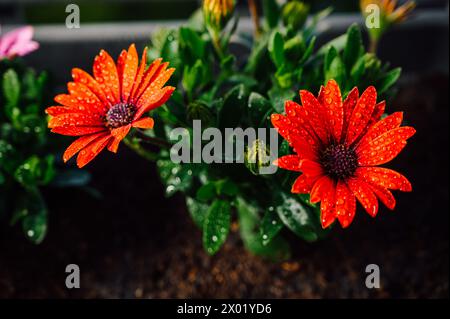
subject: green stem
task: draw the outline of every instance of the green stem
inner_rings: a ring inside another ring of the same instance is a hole
[[[220,60],[222,61],[224,57],[224,54],[222,46],[220,42],[220,36],[218,32],[214,30],[212,30],[208,28],[210,30],[208,30],[210,34],[212,41],[213,46],[215,50],[218,55]]]
[[[378,40],[377,40],[372,37],[370,38],[369,49],[369,53],[374,53],[372,54],[376,55],[378,46]]]
[[[135,139],[132,140],[128,137],[123,140],[125,144],[126,145],[131,149],[137,153],[137,154],[150,161],[155,161],[159,158],[158,154],[154,153],[143,148],[139,142]]]
[[[168,149],[172,148],[172,144],[165,140],[160,138],[154,137],[149,136],[144,134],[144,132],[140,130],[137,130],[137,131],[140,135],[140,137],[143,141],[153,145]]]

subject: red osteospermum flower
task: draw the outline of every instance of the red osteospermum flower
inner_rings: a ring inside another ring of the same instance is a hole
[[[118,58],[117,65],[108,53],[103,50],[95,57],[93,69],[94,78],[81,69],[75,68],[72,71],[73,82],[68,83],[69,94],[60,94],[55,97],[55,101],[62,105],[48,107],[45,112],[51,116],[48,125],[52,132],[70,136],[81,136],[68,147],[63,156],[65,163],[78,152],[77,165],[81,168],[92,160],[106,147],[110,151],[116,153],[120,142],[129,132],[131,128],[151,129],[155,123],[151,117],[142,117],[145,113],[162,105],[169,99],[175,88],[170,86],[163,87],[174,72],[173,68],[167,69],[168,63],[162,63],[162,59],[155,60],[147,67],[146,63],[147,49],[143,51],[141,63],[139,65],[139,58],[134,43],[127,50],[123,50]]]
[[[412,191],[411,184],[405,177],[393,170],[376,166],[387,163],[397,156],[406,144],[406,140],[416,133],[413,127],[401,127],[403,112],[397,112],[380,120],[385,108],[385,102],[376,103],[377,95],[376,89],[371,86],[360,96],[356,86],[343,102],[340,89],[335,80],[330,80],[325,87],[321,88],[318,98],[308,91],[300,90],[301,105],[288,100],[285,105],[286,116],[274,113],[271,118],[272,124],[294,149],[296,155],[288,155],[280,158],[274,163],[281,168],[304,173],[297,178],[292,187],[292,193],[309,193],[311,203],[321,202],[321,221],[323,229],[330,226],[337,218],[343,228],[348,227],[354,218],[357,199],[371,216],[376,216],[378,209],[378,199],[390,209],[394,208],[396,202],[390,190]]]

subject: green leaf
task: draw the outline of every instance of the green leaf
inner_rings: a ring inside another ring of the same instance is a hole
[[[229,179],[226,179],[215,182],[217,194],[220,195],[224,195],[232,197],[236,195],[237,194],[239,190],[236,184]]]
[[[191,65],[199,59],[203,59],[205,55],[206,44],[197,32],[190,28],[186,27],[180,27],[179,32],[179,42],[181,57],[183,62]]]
[[[33,243],[38,244],[42,242],[47,232],[47,209],[42,196],[38,188],[31,188],[19,196],[18,206],[15,210],[11,219],[10,224],[13,225],[21,220],[22,222],[22,229],[26,237]]]
[[[331,79],[334,79],[340,86],[344,87],[346,85],[344,84],[345,78],[345,67],[340,57],[340,56],[337,55],[332,61],[328,69],[325,74],[325,82],[327,82]]]
[[[316,41],[316,37],[313,37],[310,41],[301,59],[298,64],[301,66],[306,63],[311,56],[313,52]]]
[[[219,199],[214,201],[210,208],[204,221],[203,228],[203,243],[204,247],[208,254],[212,255],[216,253],[224,243],[228,235],[230,229],[231,215],[231,208],[229,202]]]
[[[364,53],[364,48],[361,33],[359,28],[357,24],[352,24],[349,28],[347,32],[347,39],[343,54],[343,61],[345,65],[348,72],[350,72],[355,64]]]
[[[285,42],[284,47],[284,52],[286,57],[289,61],[293,61],[297,62],[302,56],[305,50],[305,44],[302,37],[300,35],[296,35],[296,36],[292,38]]]
[[[380,82],[381,82],[378,89],[378,94],[380,94],[384,93],[397,82],[401,74],[401,68],[395,68],[384,75]]]
[[[25,187],[28,188],[38,184],[44,185],[49,183],[55,175],[54,166],[53,168],[54,157],[50,155],[42,159],[34,155],[29,158],[19,166],[16,170],[14,174],[14,179]]]
[[[319,57],[327,54],[331,47],[333,47],[338,51],[340,51],[344,49],[347,42],[347,34],[343,34],[343,35],[337,37],[325,44],[318,50],[316,55]]]
[[[275,75],[276,82],[278,86],[282,89],[291,89],[291,88],[293,84],[293,72],[291,72],[289,68],[285,65],[284,65],[280,68],[279,68]]]
[[[186,199],[186,205],[192,219],[198,228],[203,229],[203,225],[210,206],[208,204],[202,203],[196,200],[191,197],[187,196]]]
[[[186,91],[190,94],[202,84],[205,78],[204,77],[205,73],[204,70],[204,66],[201,60],[197,60],[195,64],[191,67],[188,65],[185,66],[183,74],[182,84]]]
[[[272,210],[269,209],[264,215],[263,219],[262,220],[260,230],[261,240],[264,246],[270,243],[278,234],[283,227],[283,224],[274,209],[272,207]]]
[[[288,89],[282,89],[277,87],[273,87],[268,93],[273,106],[275,110],[279,113],[283,113],[284,111],[284,107],[285,101],[289,100],[293,100],[296,94],[294,90]]]
[[[216,189],[216,185],[213,183],[208,183],[204,185],[203,185],[197,190],[196,195],[196,199],[202,202],[206,202],[211,200],[215,198],[217,194]]]
[[[338,52],[334,46],[331,46],[329,47],[324,59],[324,73],[328,72],[331,66],[331,64],[335,58],[337,55],[338,57]]]
[[[271,35],[269,40],[268,49],[271,56],[272,60],[274,63],[278,68],[282,66],[285,62],[284,49],[284,41],[279,31],[274,31]]]
[[[17,73],[12,69],[8,69],[3,75],[3,92],[5,99],[7,103],[10,107],[14,107],[18,106],[18,104],[20,96],[20,84],[19,79]]]
[[[238,211],[240,232],[243,241],[246,248],[255,255],[266,257],[274,261],[279,261],[287,259],[290,257],[290,248],[288,243],[280,236],[275,237],[265,245],[263,244],[258,228],[259,217],[258,216],[256,207],[246,202],[241,198],[239,198],[237,207]]]
[[[219,122],[218,125],[220,129],[237,127],[241,121],[242,116],[245,109],[247,100],[246,95],[246,91],[244,85],[238,85],[230,90],[225,96],[223,104],[219,112],[218,119]]]
[[[178,164],[174,163],[169,159],[162,159],[157,161],[157,166],[161,178],[166,187],[166,196],[169,197],[173,195],[179,191],[185,192],[189,191],[192,185],[193,179],[194,174],[197,173],[198,166],[193,164]]]
[[[32,242],[36,244],[40,244],[46,236],[47,230],[47,215],[42,213],[39,214],[27,216],[23,218],[22,225],[23,231],[27,238]]]
[[[292,231],[297,235],[307,241],[310,242],[317,240],[319,237],[317,233],[318,229],[317,225],[318,217],[313,215],[314,213],[309,209],[300,204],[296,199],[290,196],[284,195],[286,194],[282,194],[282,203],[276,207],[276,211],[279,217],[284,224]]]
[[[252,92],[249,97],[248,104],[248,116],[250,121],[252,125],[256,127],[264,120],[265,120],[265,116],[268,111],[272,109],[272,106],[269,100],[264,97],[256,92]]]
[[[281,9],[276,0],[263,0],[262,4],[265,21],[267,25],[268,28],[271,29],[275,28],[278,24],[280,17]]]
[[[365,71],[365,59],[363,55],[362,57],[360,57],[353,67],[350,74],[350,80],[351,80],[353,84],[357,85],[362,77]]]

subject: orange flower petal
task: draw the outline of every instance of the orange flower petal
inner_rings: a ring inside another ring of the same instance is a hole
[[[81,136],[83,135],[96,133],[108,130],[104,127],[102,127],[96,126],[97,127],[87,126],[79,126],[81,127],[73,126],[60,126],[51,129],[51,132],[63,135],[70,136]]]
[[[124,126],[117,128],[111,130],[111,135],[118,139],[122,140],[129,132],[131,128],[131,125],[128,125]]]
[[[68,113],[72,113],[77,111],[72,108],[71,108],[63,106],[52,106],[46,108],[45,113],[51,116],[56,116]]]
[[[356,173],[358,177],[362,178],[368,182],[378,185],[385,188],[407,192],[412,191],[412,187],[408,179],[401,174],[395,171],[386,168],[380,167],[361,167],[357,169]]]
[[[131,128],[131,125],[127,125],[111,130],[111,135],[114,137],[108,146],[108,150],[114,153],[116,153],[118,149],[119,144],[126,136],[129,132]]]
[[[368,184],[359,179],[352,178],[348,180],[348,186],[358,200],[369,215],[373,217],[377,216],[378,208],[378,203],[377,199],[375,195],[368,185]]]
[[[325,87],[322,91],[323,91],[320,102],[325,108],[326,113],[328,118],[328,122],[330,126],[329,129],[336,141],[340,141],[342,131],[344,114],[342,98],[340,89],[338,85],[335,80],[329,80]]]
[[[95,140],[88,145],[79,152],[77,158],[77,166],[80,168],[84,167],[87,164],[95,158],[107,145],[111,137],[108,133],[106,136],[100,138]]]
[[[69,107],[74,108],[82,112],[103,115],[108,110],[109,106],[101,102],[99,98],[85,85],[81,83],[70,82],[67,84],[70,95],[67,99],[66,103],[70,103]],[[55,100],[59,99],[58,95]]]
[[[65,163],[66,162],[82,149],[92,142],[93,141],[99,138],[106,136],[107,135],[104,135],[109,133],[105,133],[101,132],[103,133],[97,133],[83,136],[75,140],[66,150],[63,155],[63,159]]]
[[[122,87],[122,82],[124,70],[125,65],[128,52],[126,50],[122,50],[117,60],[117,70],[119,81],[119,86]],[[123,95],[122,94],[122,89],[121,89],[120,89],[119,96]]]
[[[335,189],[334,185],[330,185],[328,188],[323,191],[321,202],[321,220],[322,228],[324,229],[328,227],[334,222],[336,218],[335,207]]]
[[[401,127],[389,131],[385,133],[373,140],[366,143],[358,149],[358,157],[359,155],[358,164],[361,166],[374,166],[383,164],[388,162],[397,156],[406,145],[406,140],[416,133],[415,129],[411,127]]]
[[[383,187],[370,183],[368,183],[368,185],[374,193],[380,200],[383,204],[391,210],[395,209],[396,201],[394,197],[390,191]]]
[[[343,126],[341,140],[342,143],[345,139],[347,130],[351,115],[356,105],[359,98],[359,92],[357,87],[354,87],[349,93],[343,104],[343,115],[344,113]]]
[[[327,143],[329,139],[329,135],[327,131],[327,126],[326,115],[324,112],[324,107],[320,103],[314,96],[313,94],[305,90],[300,90],[300,96],[303,108],[308,114],[307,118],[315,133],[318,137],[323,143]]]
[[[154,99],[154,96],[157,96],[161,89],[167,81],[168,81],[175,70],[174,68],[170,68],[158,76],[155,81],[152,82],[138,99],[136,102],[137,107],[148,107],[148,105],[152,104]]]
[[[117,69],[114,61],[109,54],[105,50],[101,50],[99,54],[95,57],[94,62],[93,72],[94,76],[100,87],[106,95],[107,99],[112,105],[116,104],[120,102],[120,96],[119,81]]]
[[[370,119],[374,109],[376,103],[377,93],[375,88],[372,86],[365,90],[359,99],[351,115],[347,130],[346,137],[346,141],[347,145],[351,145],[359,136],[365,129]]]
[[[280,157],[276,161],[275,159],[274,165],[278,166],[280,168],[293,171],[300,171],[300,159],[298,155],[288,155]]]
[[[140,84],[143,78],[146,66],[147,54],[147,47],[145,47],[142,54],[141,63],[137,72],[134,82],[130,97],[130,102],[134,104],[137,99],[137,92]]]
[[[312,187],[312,186],[317,179],[317,177],[308,177],[304,174],[301,174],[295,181],[291,189],[292,194],[293,193],[298,193],[305,194],[310,192]]]
[[[137,101],[139,98],[147,88],[148,86],[151,82],[155,75],[159,74],[159,73],[161,69],[165,70],[167,68],[168,64],[169,63],[162,63],[162,58],[158,58],[152,62],[144,74],[142,79],[138,86],[137,91],[134,97],[134,101]]]
[[[356,199],[354,195],[345,182],[339,181],[336,188],[336,215],[342,227],[345,228],[349,226],[353,220],[355,215],[356,209]]]
[[[97,116],[94,116],[82,113],[65,113],[67,114],[62,114],[51,118],[48,123],[48,128],[54,128],[60,126],[104,126],[103,120]]]
[[[318,149],[321,142],[319,138],[318,138],[308,120],[307,114],[304,108],[298,104],[292,101],[285,101],[285,111],[289,120],[292,122],[286,129],[287,133],[291,136],[290,140],[292,145],[300,155],[312,159],[316,158],[316,154]]]
[[[138,56],[134,43],[129,48],[127,54],[121,82],[121,96],[123,102],[128,102],[135,79],[137,71],[138,65]]]
[[[80,83],[84,85],[104,104],[109,105],[109,101],[107,99],[105,94],[98,83],[97,82],[94,78],[86,72],[78,68],[73,68],[72,71],[72,77],[75,83]]]
[[[297,141],[300,137],[303,141],[299,141],[295,144],[300,144],[304,141],[309,145],[312,150],[317,150],[319,146],[320,141],[311,128],[310,130],[305,127],[310,125],[309,124],[303,114],[304,110],[300,106],[296,107],[296,103],[288,100],[285,104],[286,113],[290,113],[291,115],[286,116],[279,114],[272,114],[271,119],[272,125],[277,129],[278,133],[284,137],[288,141],[290,145],[296,148],[296,152],[300,154],[302,153],[301,145],[294,145],[294,141]],[[293,112],[298,113],[298,117],[292,117]]]
[[[369,122],[369,126],[376,122],[380,120],[385,111],[386,103],[387,102],[383,101],[377,104],[376,103],[374,110],[372,114],[371,119]]]
[[[175,89],[174,87],[168,86],[160,90],[159,93],[149,98],[147,101],[148,104],[141,106],[136,113],[134,117],[134,120],[138,119],[145,113],[166,103],[167,101],[171,96]]]
[[[387,132],[393,129],[397,128],[401,125],[403,118],[403,112],[397,112],[388,116],[382,120],[373,125],[362,138],[358,144],[357,149],[364,146],[365,144]]]
[[[332,183],[331,179],[327,176],[323,176],[319,178],[318,178],[311,190],[310,195],[310,202],[312,203],[316,203],[320,202],[323,194],[326,191],[331,187]]]
[[[145,129],[152,129],[154,125],[154,120],[150,117],[145,117],[133,122],[132,125],[132,127],[136,128]]]
[[[306,175],[311,177],[314,176],[322,175],[323,174],[323,170],[321,165],[318,163],[314,161],[307,159],[303,159],[305,160],[301,160],[300,165],[300,170]]]

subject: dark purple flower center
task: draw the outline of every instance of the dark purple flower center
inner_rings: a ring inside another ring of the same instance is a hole
[[[132,121],[136,111],[136,107],[132,104],[126,103],[118,103],[109,109],[106,115],[106,126],[110,128],[116,128],[124,126],[130,124]]]
[[[320,161],[323,167],[326,174],[330,177],[335,180],[344,180],[354,175],[356,169],[358,165],[357,160],[357,156],[354,150],[350,148],[343,144],[337,145],[331,145],[326,148],[322,153],[320,157]]]

